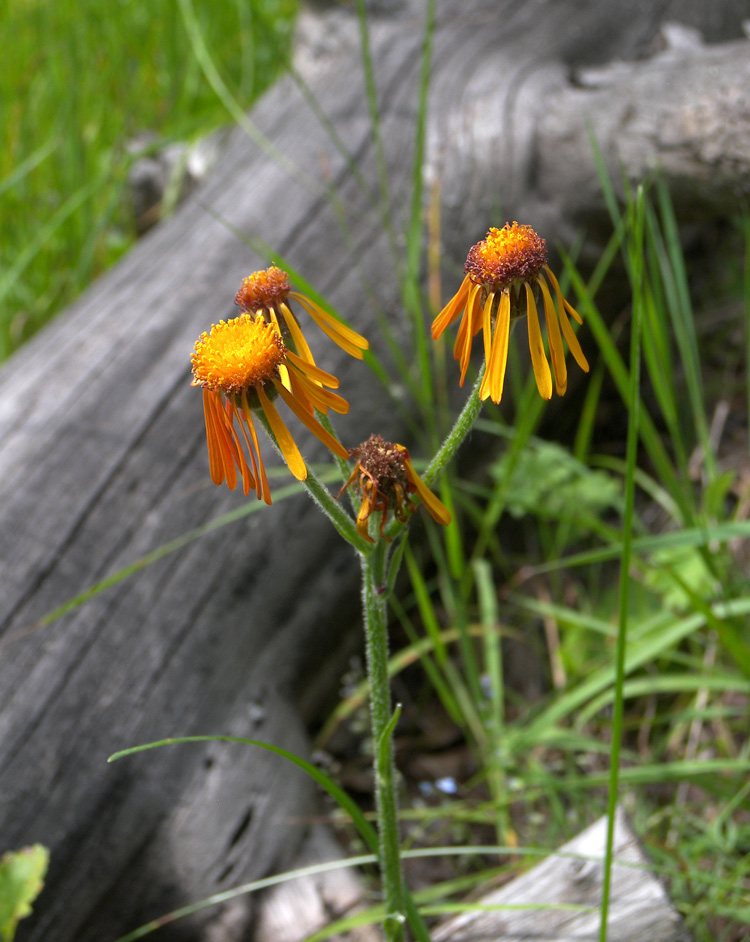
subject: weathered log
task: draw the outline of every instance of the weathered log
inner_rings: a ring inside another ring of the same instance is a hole
[[[604,849],[606,844],[607,818],[602,818],[522,875],[467,904],[467,911],[432,928],[433,942],[594,942],[599,938]],[[614,942],[689,942],[690,937],[620,807],[615,817],[608,925],[608,938]],[[366,900],[365,890],[354,885],[347,870],[343,893],[335,881],[332,888],[321,874],[308,875],[280,884],[261,902],[257,942],[300,942],[335,919],[362,908]],[[330,852],[323,837],[313,829],[309,846],[294,864],[300,867],[327,859]],[[361,942],[370,942],[371,935],[365,934]],[[326,914],[323,903],[330,905]]]
[[[486,939],[495,942],[595,942],[599,937],[604,852],[608,819],[602,818],[551,856],[508,884],[476,901],[477,911],[462,914],[438,927],[433,934],[434,942],[479,942]],[[658,878],[651,872],[649,864],[622,811],[618,809],[615,820],[608,932],[610,942],[688,942],[690,937]]]
[[[316,286],[384,353],[365,299],[373,295],[407,345],[387,242],[378,217],[295,83],[287,77],[252,112],[252,120],[284,158],[305,172],[297,175],[239,131],[207,185],[23,349],[0,371],[0,500],[2,627],[0,679],[0,841],[8,849],[40,840],[53,851],[47,886],[18,939],[101,942],[181,904],[285,866],[302,837],[315,794],[303,775],[259,750],[234,744],[173,746],[108,766],[105,758],[116,749],[173,735],[214,733],[250,736],[304,753],[306,726],[331,687],[358,612],[355,562],[304,496],[286,500],[196,541],[77,607],[47,629],[30,630],[45,613],[166,541],[245,503],[242,496],[209,484],[199,393],[189,388],[189,354],[197,334],[229,312],[240,278],[262,263],[235,234],[259,236]],[[547,112],[536,96],[577,66],[637,58],[651,51],[663,17],[701,28],[707,43],[737,39],[749,5],[738,1],[649,2],[475,2],[441,4],[433,68],[429,165],[442,183],[447,254],[457,268],[469,244],[484,233],[494,207],[535,224],[551,242],[565,236],[569,194],[555,189],[551,155],[535,152],[544,136],[529,132]],[[372,36],[394,206],[407,202],[423,29],[420,3],[374,20]],[[327,36],[340,23],[336,50],[306,47],[305,67],[313,91],[373,191],[377,176],[354,24],[345,11],[319,13]],[[339,376],[353,412],[339,425],[344,441],[353,445],[373,431],[404,441],[398,389],[384,391],[361,365],[332,350],[324,339],[312,344],[322,363]],[[164,939],[211,937],[205,916],[163,929]],[[544,191],[533,169],[546,166]],[[344,236],[338,224],[341,208],[349,226]],[[329,186],[339,197],[335,209],[326,195]],[[321,455],[304,439],[306,456]]]

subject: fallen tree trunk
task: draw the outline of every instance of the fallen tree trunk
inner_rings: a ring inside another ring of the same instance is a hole
[[[466,903],[466,911],[433,927],[432,942],[596,942],[599,938],[604,849],[606,845],[607,817],[602,818],[529,870],[502,886]],[[691,942],[688,932],[644,853],[621,808],[616,809],[608,923],[608,938],[617,942]],[[256,942],[300,942],[329,925],[333,919],[351,915],[366,906],[366,896],[346,870],[344,880],[335,872],[309,874],[275,887],[262,901],[256,933]],[[306,846],[295,864],[301,867],[327,860],[332,852],[325,842],[325,836],[312,829]],[[360,928],[351,937],[354,942],[372,942],[380,937],[378,928],[369,925]]]
[[[18,939],[101,942],[185,903],[284,867],[304,835],[315,797],[308,781],[281,760],[252,747],[215,743],[166,748],[108,766],[106,757],[117,749],[169,736],[214,733],[247,736],[305,753],[307,723],[328,696],[359,621],[356,563],[304,496],[290,498],[207,534],[72,609],[49,627],[37,627],[43,615],[169,540],[247,504],[241,496],[209,483],[200,395],[189,387],[189,353],[198,334],[230,311],[241,278],[264,263],[235,234],[263,238],[384,351],[368,302],[375,299],[407,351],[409,342],[382,222],[298,87],[287,77],[252,112],[252,121],[279,156],[238,130],[207,185],[12,359],[0,373],[0,531],[5,534],[0,583],[3,612],[0,671],[0,833],[4,849],[41,841],[53,851],[48,884]],[[747,3],[692,1],[663,5],[541,0],[523,5],[502,1],[442,4],[435,40],[428,164],[442,185],[446,256],[455,272],[471,243],[484,234],[498,200],[506,216],[532,222],[552,243],[570,233],[570,174],[575,168],[560,120],[581,121],[570,70],[652,52],[663,16],[702,28],[707,42],[737,39]],[[376,191],[378,177],[353,18],[334,9],[309,17],[301,68],[369,188]],[[417,3],[373,20],[372,39],[393,205],[408,203],[423,26]],[[339,426],[344,442],[354,445],[374,431],[406,442],[398,390],[385,391],[364,368],[321,343],[313,344],[322,364],[337,375],[353,410]],[[211,915],[163,929],[164,939],[212,938]],[[579,187],[572,224],[587,224],[585,188]],[[699,179],[695,189],[704,195],[712,180]],[[712,213],[726,203],[703,200]],[[597,194],[591,219],[602,213]]]
[[[434,942],[477,942],[488,939],[498,942],[595,942],[599,939],[600,921],[599,908],[601,899],[607,828],[607,819],[603,817],[528,872],[476,901],[476,910],[459,915],[438,927],[433,934]],[[614,828],[610,905],[607,924],[608,938],[620,942],[689,942],[690,937],[659,880],[653,873],[621,809],[617,809]]]

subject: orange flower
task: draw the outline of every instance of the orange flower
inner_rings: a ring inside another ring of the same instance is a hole
[[[343,458],[348,458],[348,451],[314,419],[314,408],[326,414],[329,408],[344,415],[349,407],[345,399],[327,390],[339,388],[339,381],[287,347],[276,325],[265,320],[262,314],[243,313],[239,317],[214,325],[197,340],[192,356],[193,386],[202,386],[211,479],[217,486],[226,481],[231,490],[237,486],[237,469],[241,474],[245,496],[252,489],[270,505],[270,491],[252,416],[253,411],[261,410],[272,430],[290,470],[298,480],[306,480],[308,470],[296,444],[273,402],[279,396],[303,424],[309,429],[333,452]],[[245,448],[249,454],[252,471],[245,456]]]
[[[274,265],[266,270],[257,271],[244,279],[234,301],[244,311],[254,313],[260,312],[268,316],[287,343],[290,338],[299,356],[310,363],[315,363],[309,346],[287,302],[290,297],[297,301],[326,335],[349,354],[359,359],[363,359],[363,351],[369,349],[369,343],[364,337],[334,318],[313,301],[300,293],[291,291],[289,275]]]
[[[547,264],[546,242],[531,227],[512,222],[501,229],[491,228],[486,238],[472,247],[466,261],[464,279],[457,293],[435,319],[432,326],[432,336],[435,340],[464,311],[454,347],[454,357],[461,365],[461,387],[466,376],[474,336],[483,330],[486,370],[480,389],[480,399],[499,403],[502,397],[507,361],[511,323],[527,314],[531,358],[538,390],[543,399],[551,399],[552,380],[543,342],[534,290],[538,288],[542,296],[556,391],[561,396],[567,389],[567,370],[562,340],[563,335],[576,361],[586,373],[589,366],[568,318],[568,313],[582,324],[580,316],[563,297],[558,281]],[[525,295],[525,311],[521,305],[522,288]],[[553,300],[551,290],[555,293],[557,308]]]
[[[385,538],[384,531],[391,507],[397,520],[405,523],[408,519],[407,512],[412,513],[417,507],[407,497],[412,494],[416,494],[436,521],[445,526],[452,520],[449,511],[424,483],[414,469],[407,449],[399,444],[387,442],[379,435],[373,434],[369,439],[350,451],[350,456],[358,459],[354,469],[338,496],[359,478],[358,486],[362,496],[362,502],[357,519],[357,531],[367,542],[374,542],[368,532],[369,517],[375,512],[381,512],[379,530],[381,537]]]

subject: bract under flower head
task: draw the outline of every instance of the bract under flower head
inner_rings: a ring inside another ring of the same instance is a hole
[[[486,238],[472,247],[466,261],[464,279],[457,293],[435,319],[431,327],[434,340],[464,311],[454,346],[454,357],[461,365],[460,386],[464,383],[470,359],[473,338],[482,330],[486,368],[479,395],[482,400],[489,398],[497,404],[502,398],[512,322],[527,315],[529,346],[537,387],[541,396],[548,400],[552,394],[552,376],[545,352],[534,291],[538,288],[542,297],[556,391],[561,396],[567,389],[567,368],[562,340],[563,336],[576,361],[588,373],[589,366],[568,318],[568,313],[581,324],[581,317],[564,298],[557,279],[547,264],[546,242],[531,227],[514,222],[499,229],[491,227]],[[553,300],[551,291],[555,293],[557,306]]]
[[[257,271],[244,279],[234,301],[244,311],[264,314],[276,327],[287,343],[292,346],[301,357],[311,364],[315,362],[308,343],[288,303],[290,298],[298,302],[321,330],[334,342],[352,356],[362,360],[364,351],[370,347],[365,338],[332,316],[314,301],[300,293],[291,291],[289,275],[278,267],[272,266],[266,270]]]
[[[375,512],[381,512],[379,534],[385,539],[384,529],[391,509],[397,520],[406,523],[409,514],[416,510],[416,506],[408,499],[410,494],[416,494],[437,522],[447,526],[452,517],[447,509],[424,483],[414,469],[407,449],[400,444],[387,442],[379,435],[373,434],[369,439],[350,451],[350,456],[357,459],[354,470],[338,496],[358,479],[358,486],[363,500],[357,518],[357,531],[367,542],[374,542],[368,532],[369,517]]]
[[[258,498],[271,503],[270,491],[252,415],[253,411],[262,411],[288,465],[297,480],[306,480],[306,465],[292,436],[272,401],[280,397],[301,422],[317,436],[329,449],[345,459],[349,452],[314,419],[314,409],[327,413],[329,408],[341,414],[348,412],[348,402],[328,390],[338,388],[338,380],[288,349],[275,325],[266,321],[262,314],[244,313],[238,317],[212,326],[211,331],[200,336],[192,353],[193,385],[202,386],[211,479],[218,485],[226,481],[231,490],[238,485],[237,469],[242,477],[244,494],[256,489]],[[250,457],[251,469],[245,456],[245,448]]]

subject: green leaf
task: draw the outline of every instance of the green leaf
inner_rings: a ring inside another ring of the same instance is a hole
[[[43,880],[47,870],[49,853],[46,847],[37,844],[30,847],[5,853],[0,860],[0,936],[3,942],[12,942],[19,920],[30,915],[32,911],[32,904],[43,888]]]

